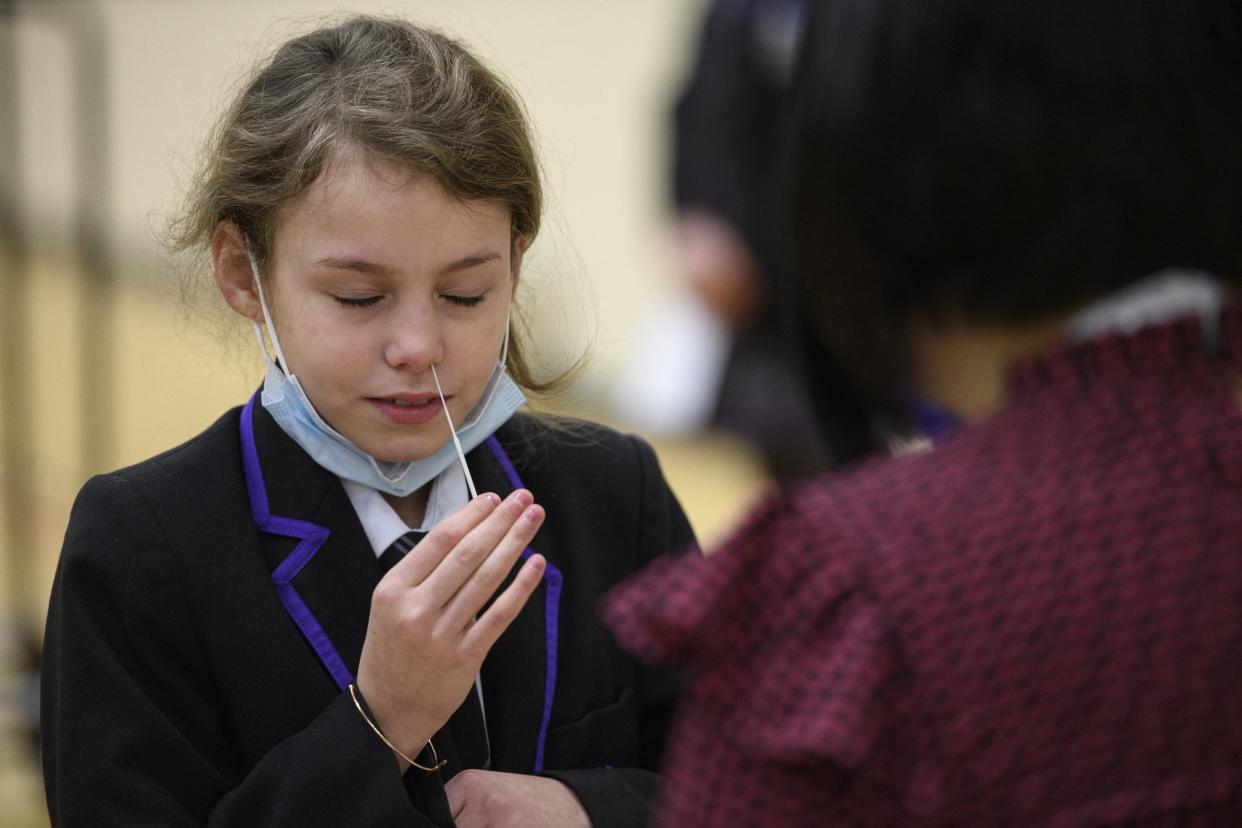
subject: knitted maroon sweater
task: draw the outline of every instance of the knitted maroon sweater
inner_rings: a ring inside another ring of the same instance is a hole
[[[928,454],[879,461],[771,498],[714,555],[661,562],[613,593],[606,616],[626,646],[649,660],[685,666],[689,682],[666,757],[668,775],[660,824],[669,826],[940,825],[1242,825],[1242,421],[1237,400],[1242,366],[1242,310],[1225,311],[1217,335],[1204,336],[1197,319],[1060,348],[1012,367],[1007,405],[989,421],[965,429]]]

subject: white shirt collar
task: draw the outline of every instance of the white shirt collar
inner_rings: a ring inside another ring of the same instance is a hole
[[[1068,324],[1068,338],[1078,341],[1097,339],[1112,333],[1130,335],[1144,327],[1166,323],[1184,316],[1200,315],[1205,333],[1216,320],[1226,299],[1224,288],[1216,277],[1203,271],[1170,268],[1153,274],[1091,304],[1072,318]]]
[[[376,556],[380,556],[395,541],[411,529],[393,509],[378,490],[341,477],[341,482]],[[422,526],[417,527],[419,531],[428,531],[441,520],[464,506],[469,500],[468,489],[460,467],[455,464],[446,469],[433,479]]]

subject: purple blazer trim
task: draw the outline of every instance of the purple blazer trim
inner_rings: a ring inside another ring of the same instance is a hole
[[[559,603],[563,581],[562,571],[547,561],[543,577],[546,582],[545,603],[545,640],[546,644],[544,704],[537,742],[533,773],[542,773],[547,733],[549,726],[554,699],[557,672]],[[522,481],[511,461],[494,435],[487,438],[486,443],[501,465],[514,488],[524,488]],[[520,555],[525,561],[534,551],[528,546]]]
[[[353,677],[320,624],[295,589],[291,581],[316,554],[331,533],[326,526],[271,514],[254,437],[253,416],[256,393],[247,403],[242,413],[240,425],[244,473],[253,520],[258,530],[301,540],[288,557],[278,565],[272,575],[278,595],[284,607],[340,689],[344,691],[353,681]]]

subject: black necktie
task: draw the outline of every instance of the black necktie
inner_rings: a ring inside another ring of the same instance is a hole
[[[446,779],[463,769],[470,768],[487,768],[490,763],[490,753],[485,719],[476,686],[471,688],[465,700],[434,739],[440,757],[450,760],[444,772]],[[388,571],[408,553],[428,533],[411,529],[395,541],[379,556],[379,562],[384,572]],[[446,743],[443,737],[446,730],[452,743]]]
[[[406,553],[425,537],[426,532],[415,530],[410,530],[395,541],[379,556],[379,563],[385,573],[404,557]]]

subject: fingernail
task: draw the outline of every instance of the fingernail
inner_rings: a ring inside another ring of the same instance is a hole
[[[497,505],[501,502],[499,496],[494,493],[489,492],[479,496],[481,501],[482,501],[493,507]]]
[[[528,506],[533,503],[533,495],[528,491],[524,489],[520,489],[515,491],[512,496],[515,502],[516,502],[523,506]]]
[[[542,510],[537,507],[532,506],[525,511],[524,515],[525,519],[531,522],[535,522],[540,519]]]

